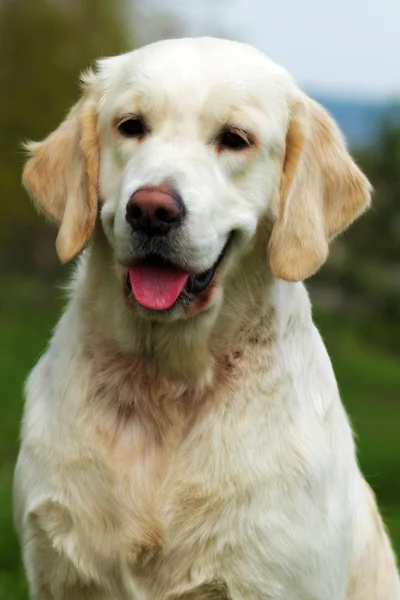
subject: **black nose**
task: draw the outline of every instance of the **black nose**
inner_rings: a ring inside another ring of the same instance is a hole
[[[150,235],[165,235],[171,228],[179,226],[182,222],[184,210],[182,199],[176,192],[172,191],[166,186],[145,186],[136,191],[128,201],[126,209],[126,220],[134,230],[144,232]]]

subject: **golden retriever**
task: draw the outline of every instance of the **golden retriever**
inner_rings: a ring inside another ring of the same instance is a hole
[[[288,73],[250,46],[223,40],[206,38],[163,41],[126,54],[98,61],[96,71],[84,74],[82,97],[59,127],[42,142],[32,144],[22,180],[40,212],[58,225],[57,252],[63,262],[81,255],[71,286],[69,302],[46,351],[27,381],[21,448],[15,475],[15,513],[32,600],[399,600],[400,586],[394,556],[371,492],[358,469],[351,429],[341,402],[328,354],[312,321],[310,303],[302,281],[313,274],[327,258],[329,241],[365,210],[370,202],[370,185],[351,158],[336,124],[319,105],[300,91]]]

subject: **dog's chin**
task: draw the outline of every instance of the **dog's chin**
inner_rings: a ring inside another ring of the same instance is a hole
[[[192,317],[210,308],[217,288],[221,270],[231,246],[233,236],[230,235],[223,249],[214,264],[208,269],[199,273],[185,271],[182,267],[155,254],[149,254],[146,258],[136,262],[129,266],[124,268],[122,273],[124,294],[128,307],[142,317],[153,320],[173,320]]]

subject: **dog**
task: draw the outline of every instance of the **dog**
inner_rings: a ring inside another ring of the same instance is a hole
[[[372,493],[358,469],[350,424],[340,399],[330,360],[311,316],[310,302],[302,281],[314,274],[327,258],[329,242],[370,206],[371,186],[351,158],[338,127],[322,107],[302,92],[288,73],[249,45],[211,38],[162,41],[120,56],[102,59],[82,79],[82,96],[62,124],[42,142],[30,144],[22,181],[40,212],[58,226],[56,249],[62,263],[79,257],[70,288],[69,302],[46,351],[28,378],[20,449],[14,483],[14,513],[32,600],[399,600],[400,587],[395,558]]]

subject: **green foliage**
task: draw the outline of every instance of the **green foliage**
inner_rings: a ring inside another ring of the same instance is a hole
[[[0,228],[0,253],[3,267],[10,267],[10,256],[15,257],[20,266],[30,269],[40,268],[55,253],[48,244],[52,239],[41,220],[37,218],[20,184],[23,155],[20,143],[26,139],[41,139],[57,126],[79,95],[78,81],[80,73],[91,65],[94,59],[104,55],[119,53],[127,49],[127,33],[124,26],[125,0],[3,0],[0,4],[0,119],[0,176],[2,195],[2,206]]]
[[[357,252],[357,258],[362,257],[364,262],[396,264],[399,258],[400,236],[400,120],[388,117],[383,120],[377,140],[366,148],[358,151],[358,159],[365,172],[372,182],[375,188],[374,201],[374,210],[365,216],[362,224],[355,235],[349,240],[350,248]]]

